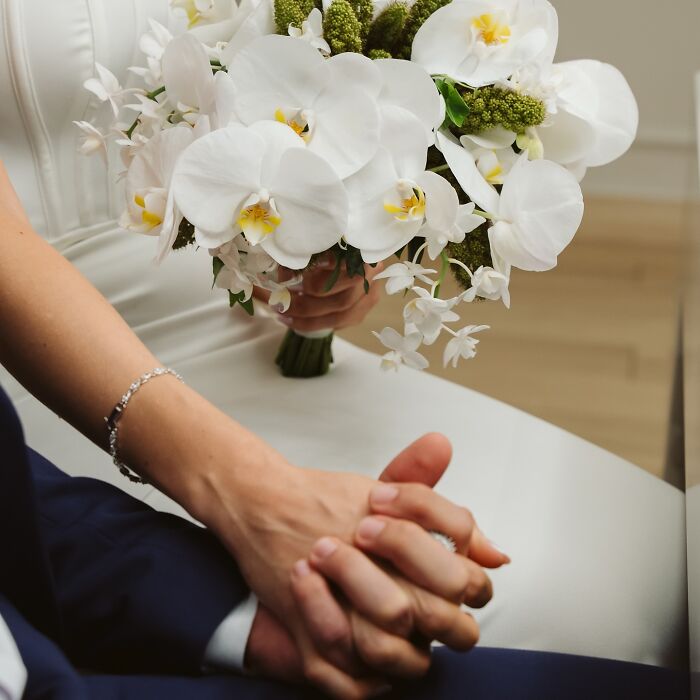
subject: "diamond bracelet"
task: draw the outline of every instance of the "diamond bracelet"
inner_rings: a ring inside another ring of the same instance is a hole
[[[174,375],[179,381],[184,382],[183,378],[176,372],[169,368],[157,367],[141,376],[130,385],[127,391],[116,405],[108,417],[104,417],[107,427],[108,433],[109,453],[115,465],[119,469],[120,473],[134,483],[147,484],[146,480],[136,474],[125,464],[118,459],[118,424],[130,400],[139,389],[153,378],[165,375]]]

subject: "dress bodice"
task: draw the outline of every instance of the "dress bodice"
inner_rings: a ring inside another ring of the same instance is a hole
[[[78,153],[81,134],[72,121],[93,119],[99,106],[83,88],[83,82],[93,76],[95,61],[107,66],[123,81],[128,81],[128,66],[143,62],[138,47],[138,36],[147,29],[149,16],[167,23],[168,0],[0,0],[0,155],[35,228],[60,250],[64,250],[74,242],[85,238],[117,218],[121,206],[117,175],[121,166],[118,159],[112,159],[108,170],[100,158],[86,158]]]

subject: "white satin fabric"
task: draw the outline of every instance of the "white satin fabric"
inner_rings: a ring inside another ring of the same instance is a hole
[[[447,433],[455,448],[454,462],[438,490],[472,509],[485,531],[513,556],[513,564],[494,574],[495,600],[478,616],[484,645],[566,652],[677,667],[685,654],[686,597],[684,507],[683,494],[632,465],[576,437],[492,399],[425,374],[404,370],[395,375],[380,374],[377,357],[336,340],[336,365],[330,376],[312,380],[286,380],[276,373],[272,358],[285,329],[263,314],[252,319],[228,310],[225,295],[210,290],[209,260],[205,252],[173,255],[159,268],[151,265],[156,240],[119,231],[115,223],[120,209],[120,188],[114,184],[119,164],[108,173],[100,161],[77,156],[79,135],[71,121],[92,118],[95,107],[81,87],[97,60],[126,80],[126,67],[140,61],[135,42],[150,16],[166,22],[167,0],[0,0],[0,153],[35,227],[95,284],[164,363],[178,369],[188,382],[220,407],[273,444],[294,463],[336,470],[355,470],[375,475],[394,453],[427,430]],[[156,491],[122,482],[107,457],[31,397],[5,374],[0,379],[17,403],[31,445],[71,474],[87,474],[111,481],[158,508],[179,510]],[[85,346],[90,347],[89,323],[85,324]]]

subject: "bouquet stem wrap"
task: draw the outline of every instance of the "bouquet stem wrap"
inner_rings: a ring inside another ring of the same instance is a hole
[[[311,333],[301,333],[290,329],[286,334],[281,344],[276,360],[283,377],[304,378],[318,377],[327,374],[333,361],[332,348],[332,343],[334,335],[332,330],[323,330]]]

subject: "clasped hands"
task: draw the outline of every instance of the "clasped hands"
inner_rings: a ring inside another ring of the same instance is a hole
[[[491,582],[483,570],[509,563],[508,557],[491,545],[477,528],[470,513],[430,490],[447,467],[452,452],[447,439],[434,433],[419,439],[392,461],[380,478],[383,483],[369,481],[366,513],[357,514],[355,531],[316,539],[307,557],[296,560],[285,582],[290,595],[285,605],[284,595],[248,579],[262,602],[248,644],[246,662],[254,672],[286,680],[305,680],[336,698],[370,698],[388,687],[393,679],[417,677],[426,673],[430,665],[430,644],[434,639],[455,650],[466,651],[475,645],[480,634],[476,622],[460,605],[480,608],[492,598]],[[322,493],[325,482],[342,475],[312,471],[308,486]],[[433,529],[451,536],[457,544],[457,554],[450,553],[428,533]],[[293,525],[303,540],[303,526]]]

